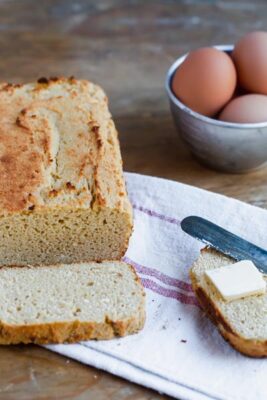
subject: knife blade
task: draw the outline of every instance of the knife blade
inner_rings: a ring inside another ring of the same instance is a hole
[[[238,261],[245,260],[251,260],[261,272],[267,273],[267,251],[253,244],[209,221],[203,218],[196,216],[188,216],[181,223],[182,230],[191,236],[210,246],[226,255],[231,257]]]

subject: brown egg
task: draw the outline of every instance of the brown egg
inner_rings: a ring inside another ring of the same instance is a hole
[[[241,96],[234,99],[228,103],[219,116],[220,120],[229,122],[238,123],[250,123],[267,122],[267,96],[258,94],[250,94]]]
[[[230,100],[234,92],[236,85],[236,71],[232,59],[226,53],[213,48],[202,48],[189,53],[185,60],[175,72],[172,83],[172,88],[174,93],[180,101],[193,110],[206,116],[212,117]]]
[[[262,32],[253,32],[248,34],[239,40],[235,47],[232,55],[237,69],[238,79],[240,86],[251,92],[267,95],[267,32]]]

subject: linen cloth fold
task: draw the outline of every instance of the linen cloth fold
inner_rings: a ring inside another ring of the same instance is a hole
[[[144,330],[136,335],[104,342],[89,341],[70,345],[50,345],[45,347],[51,350],[104,370],[129,380],[182,400],[267,400],[267,359],[251,359],[240,354],[233,349],[222,339],[217,330],[205,316],[199,307],[191,287],[188,272],[191,265],[198,256],[202,245],[181,230],[180,223],[183,218],[190,215],[197,215],[208,219],[260,246],[267,248],[267,211],[221,195],[216,194],[183,184],[158,178],[126,173],[127,188],[134,210],[134,230],[125,259],[134,266],[146,290],[146,302],[147,318]]]

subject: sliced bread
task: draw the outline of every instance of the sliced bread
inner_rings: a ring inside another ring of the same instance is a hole
[[[262,357],[267,356],[267,294],[258,296],[252,296],[227,303],[222,298],[215,288],[206,279],[204,273],[208,270],[221,267],[236,261],[210,248],[205,248],[198,259],[192,267],[190,274],[194,291],[205,312],[217,326],[223,337],[237,350],[244,354],[254,357]]]
[[[0,267],[0,344],[34,343],[43,344],[51,343],[74,342],[91,339],[110,339],[116,336],[122,336],[137,332],[143,327],[145,319],[145,304],[144,291],[139,279],[131,266],[122,262],[111,262],[97,263],[64,265],[36,267]]]

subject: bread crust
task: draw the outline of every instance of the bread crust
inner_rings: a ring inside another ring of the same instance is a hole
[[[26,211],[33,211],[38,207],[45,207],[56,204],[60,207],[64,206],[97,208],[109,207],[124,211],[129,211],[129,204],[122,172],[122,163],[119,146],[118,134],[108,109],[106,95],[100,87],[88,81],[71,78],[40,78],[37,83],[20,85],[0,84],[0,140],[1,144],[0,161],[0,213],[5,214]]]
[[[115,337],[122,337],[131,334],[136,333],[143,328],[145,320],[145,313],[144,309],[140,309],[138,315],[122,321],[112,321],[107,317],[104,323],[74,321],[68,322],[60,322],[17,326],[8,325],[0,321],[0,345],[23,344],[27,344],[31,343],[38,344],[48,344],[71,343],[93,339],[100,340],[104,340],[111,339]]]
[[[223,338],[233,346],[236,350],[245,355],[251,357],[262,358],[267,356],[267,340],[263,341],[248,339],[242,337],[235,331],[224,317],[224,316],[213,301],[206,293],[203,288],[199,285],[191,268],[190,272],[190,276],[192,284],[192,287],[201,306],[203,310],[210,319],[217,327]],[[207,251],[207,248],[202,250],[203,252]]]

